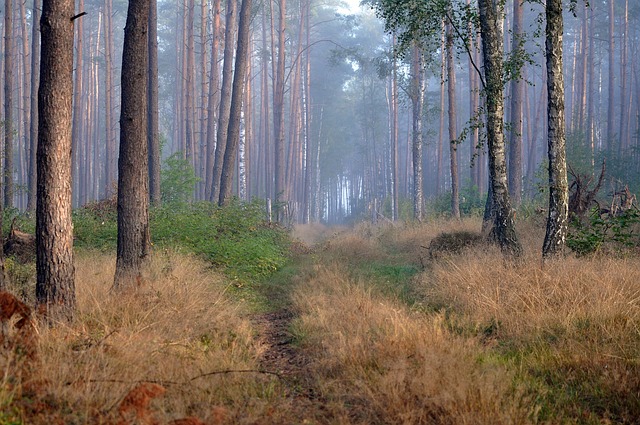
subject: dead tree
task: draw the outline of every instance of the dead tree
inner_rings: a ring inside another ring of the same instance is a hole
[[[573,180],[569,187],[569,214],[570,218],[582,219],[589,210],[592,204],[596,203],[596,197],[602,185],[606,170],[605,160],[603,160],[599,177],[594,189],[589,189],[594,180],[594,175],[578,174],[568,165],[569,173]]]

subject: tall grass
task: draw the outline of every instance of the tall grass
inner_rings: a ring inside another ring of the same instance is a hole
[[[325,267],[319,267],[315,276],[299,287],[294,296],[294,304],[302,313],[295,328],[313,359],[314,373],[323,378],[319,384],[322,394],[344,409],[350,423],[461,424],[467,423],[490,424],[527,423],[533,414],[519,389],[513,385],[512,374],[504,368],[484,365],[476,361],[477,355],[485,350],[477,340],[468,340],[449,332],[443,324],[443,315],[425,315],[411,311],[407,306],[385,296],[364,282],[348,279],[345,270],[336,264]]]
[[[167,393],[152,404],[152,411],[160,424],[172,419],[193,416],[216,423],[213,418],[222,415],[228,419],[262,416],[264,406],[269,399],[276,397],[278,384],[273,377],[259,373],[258,360],[263,348],[254,337],[251,324],[240,307],[226,296],[226,285],[222,278],[212,273],[207,264],[192,257],[165,252],[153,256],[149,277],[137,291],[127,294],[110,293],[115,263],[112,256],[95,252],[85,253],[77,257],[77,291],[78,309],[74,322],[38,326],[39,356],[36,372],[27,382],[23,382],[2,400],[3,411],[12,413],[16,420],[27,417],[27,423],[115,423],[119,419],[117,408],[126,394],[140,382],[154,382],[165,388]],[[253,399],[266,401],[254,404]],[[20,401],[12,403],[12,396]],[[12,372],[4,369],[5,376]]]

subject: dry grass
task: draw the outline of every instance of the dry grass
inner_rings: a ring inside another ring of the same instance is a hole
[[[262,348],[255,340],[250,323],[242,311],[225,296],[225,283],[208,269],[206,264],[193,258],[171,254],[159,254],[154,257],[146,285],[134,294],[116,295],[110,292],[114,270],[114,257],[99,253],[84,254],[76,260],[78,312],[72,324],[59,323],[52,327],[39,326],[39,342],[40,366],[32,381],[23,383],[24,400],[20,410],[30,423],[114,423],[121,419],[117,409],[129,391],[141,382],[156,383],[167,391],[151,403],[153,416],[160,424],[172,419],[194,416],[213,423],[222,423],[220,417],[235,422],[238,417],[251,418],[254,414],[260,416],[264,406],[247,407],[253,398],[268,400],[275,390],[274,378],[246,371],[259,369],[257,362]],[[37,402],[29,400],[27,387],[35,389]]]
[[[345,422],[367,424],[382,423],[409,424],[487,424],[527,423],[531,413],[519,391],[513,387],[511,375],[502,367],[486,367],[476,361],[478,353],[483,351],[477,340],[465,340],[446,330],[441,315],[426,315],[413,312],[406,306],[383,296],[364,283],[347,279],[345,270],[338,265],[318,267],[315,277],[300,285],[294,296],[294,304],[302,312],[296,328],[314,360],[314,372],[323,379],[319,384],[324,395],[344,410]]]

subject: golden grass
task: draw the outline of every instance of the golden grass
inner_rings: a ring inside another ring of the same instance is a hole
[[[134,293],[117,295],[110,292],[114,271],[114,257],[99,253],[82,254],[76,261],[78,312],[72,324],[58,323],[53,327],[39,326],[39,372],[25,386],[38,385],[38,398],[48,404],[29,414],[30,404],[23,408],[31,423],[49,423],[53,421],[68,423],[111,423],[118,418],[117,409],[125,395],[140,382],[154,382],[166,388],[166,394],[152,403],[155,417],[163,424],[172,419],[194,416],[208,420],[215,416],[220,418],[222,408],[225,417],[258,415],[263,407],[257,406],[253,412],[247,408],[248,399],[257,398],[267,399],[274,390],[273,378],[250,372],[233,372],[259,370],[257,362],[262,349],[254,337],[251,324],[241,310],[225,296],[225,283],[202,262],[191,257],[166,253],[154,255],[145,286]]]
[[[323,379],[319,384],[323,395],[342,407],[349,418],[348,423],[441,424],[479,424],[526,423],[532,414],[517,388],[513,387],[511,374],[502,368],[486,367],[476,361],[477,353],[483,350],[477,340],[468,340],[455,336],[442,325],[443,318],[440,314],[428,315],[411,312],[407,306],[383,296],[364,283],[347,279],[347,273],[340,265],[318,266],[315,277],[300,285],[294,296],[294,305],[302,312],[296,327],[313,359],[314,372]]]

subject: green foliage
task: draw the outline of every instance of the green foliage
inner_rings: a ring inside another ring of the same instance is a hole
[[[179,246],[197,254],[203,254],[216,265],[223,267],[229,276],[242,280],[270,275],[286,263],[286,252],[289,240],[285,230],[269,226],[264,222],[265,210],[264,204],[259,201],[244,203],[234,199],[227,207],[219,208],[204,202],[191,205],[166,206],[150,211],[152,242],[158,246]]]
[[[187,202],[191,199],[195,185],[200,180],[196,176],[192,165],[186,160],[182,158],[182,152],[177,152],[165,159],[162,169],[161,176],[161,198],[163,203],[183,203]]]
[[[635,209],[629,209],[619,214],[613,215],[602,215],[598,208],[593,208],[590,213],[588,222],[584,223],[580,220],[574,219],[571,224],[567,239],[567,246],[578,255],[587,255],[599,251],[606,245],[617,251],[623,251],[638,246],[640,242],[637,232],[637,224],[640,223],[640,212]]]
[[[460,210],[461,216],[481,216],[484,210],[486,201],[486,195],[480,193],[477,186],[464,186],[460,192]],[[451,192],[447,192],[433,198],[433,200],[427,203],[427,210],[429,214],[439,216],[445,216],[451,214]]]

